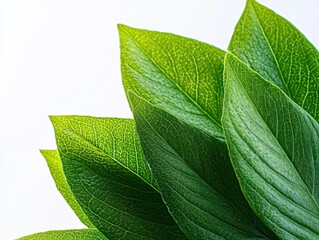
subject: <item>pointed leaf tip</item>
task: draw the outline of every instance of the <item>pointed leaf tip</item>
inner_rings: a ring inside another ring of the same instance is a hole
[[[223,62],[225,52],[208,44],[188,38],[168,33],[124,27],[120,27],[121,54],[121,68],[123,80],[123,84],[126,91],[132,90],[148,101],[194,126],[207,132],[219,139],[223,139],[223,135],[220,121],[222,109],[223,89]]]
[[[127,25],[119,23],[120,24],[117,24],[118,31],[120,32],[125,29],[130,27],[127,26]]]
[[[237,24],[229,46],[228,50],[237,56],[251,68],[258,73],[281,88],[288,96],[317,120],[319,120],[319,106],[318,102],[319,96],[319,81],[319,55],[318,51],[308,39],[290,22],[273,11],[254,0],[247,0],[247,4],[241,17]]]

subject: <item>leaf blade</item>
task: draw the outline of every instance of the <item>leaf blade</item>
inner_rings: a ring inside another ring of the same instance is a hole
[[[130,89],[144,98],[169,112],[174,115],[201,129],[214,135],[216,138],[223,139],[223,135],[220,122],[222,109],[223,91],[223,84],[222,82],[224,51],[204,43],[194,40],[170,34],[131,28],[123,25],[119,25],[119,30],[121,46],[121,66],[123,83],[127,93]]]
[[[305,37],[301,32],[285,19],[281,17],[271,10],[258,3],[254,0],[247,0],[247,5],[237,25],[228,49],[239,58],[254,70],[259,73],[266,79],[271,81],[278,86],[299,105],[303,108],[318,121],[319,117],[319,54],[317,50]]]
[[[63,171],[62,167],[62,163],[60,159],[59,154],[57,150],[40,150],[41,153],[45,159],[48,165],[51,175],[53,178],[55,182],[57,188],[66,201],[81,221],[85,225],[90,228],[94,228],[94,226],[90,221],[78,203],[73,194],[68,184]]]
[[[234,173],[228,168],[227,150],[225,144],[177,119],[168,113],[149,103],[132,92],[129,94],[137,129],[145,156],[158,183],[161,194],[176,222],[190,239],[269,239],[275,239],[275,237],[268,233],[264,226],[258,226],[258,221],[253,215],[240,191],[236,192],[238,183]],[[196,142],[196,146],[191,145]]]
[[[104,240],[107,238],[101,233],[95,229],[76,229],[72,230],[57,230],[38,233],[23,237],[18,239],[19,240]]]
[[[226,139],[232,162],[244,194],[247,200],[255,212],[280,238],[287,239],[292,237],[299,238],[315,238],[319,236],[318,228],[319,224],[319,208],[314,196],[309,190],[311,185],[307,184],[306,179],[309,172],[303,172],[303,165],[312,165],[311,161],[316,161],[316,175],[319,171],[318,159],[304,159],[303,150],[298,144],[304,140],[306,136],[301,137],[304,133],[314,139],[318,139],[318,123],[313,119],[278,88],[250,69],[232,54],[227,54],[225,62],[225,93],[223,123]],[[311,131],[306,132],[309,120],[313,124],[317,124],[315,132]],[[310,144],[310,148],[318,149],[318,140]],[[300,123],[301,128],[293,128]],[[290,137],[294,137],[297,141],[292,141]],[[289,119],[289,114],[295,116]]]
[[[62,162],[65,175],[74,195],[84,211],[96,228],[109,238],[128,239],[185,239],[183,235],[172,219],[162,201],[158,192],[155,188],[150,171],[143,158],[135,130],[134,122],[129,119],[116,119],[70,116],[50,117],[55,129],[57,143]]]

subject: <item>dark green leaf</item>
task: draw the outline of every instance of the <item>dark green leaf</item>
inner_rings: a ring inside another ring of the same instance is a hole
[[[57,150],[41,150],[41,152],[47,163],[51,174],[59,191],[72,209],[82,222],[84,224],[88,227],[90,228],[94,228],[94,226],[89,220],[85,214],[76,200],[68,184],[66,179],[62,168],[62,164]]]
[[[269,9],[259,4],[253,0],[248,0],[244,12],[237,25],[228,49],[237,56],[266,79],[271,81],[281,88],[287,94],[298,104],[302,107],[318,121],[319,119],[319,53],[311,43],[292,24]]]
[[[170,34],[130,28],[119,24],[119,28],[121,47],[121,62],[123,83],[126,91],[131,90],[157,106],[159,106],[180,119],[209,133],[219,139],[223,139],[223,134],[220,121],[222,112],[223,90],[223,66],[224,52],[207,44],[194,40]]]
[[[169,214],[158,192],[155,188],[154,182],[149,169],[143,157],[141,148],[136,134],[133,120],[125,119],[115,119],[70,116],[50,117],[55,129],[58,148],[67,181],[75,197],[91,222],[109,239],[186,239]]]
[[[50,231],[33,234],[25,237],[19,238],[19,240],[106,240],[106,238],[102,233],[95,229],[76,229],[74,230],[64,230]]]
[[[225,94],[223,120],[222,120],[227,143],[230,152],[231,160],[243,192],[251,207],[267,226],[271,229],[282,239],[319,239],[319,209],[318,205],[319,185],[319,124],[305,111],[295,103],[277,87],[252,70],[233,55],[227,53],[225,63]]]
[[[225,143],[183,122],[166,112],[154,106],[130,91],[129,95],[139,136],[145,157],[150,165],[153,174],[158,183],[162,196],[175,220],[190,239],[264,239],[267,235],[260,232],[258,228],[265,230],[262,226],[257,226],[253,223],[258,221],[251,211],[239,188],[238,182],[231,167]]]

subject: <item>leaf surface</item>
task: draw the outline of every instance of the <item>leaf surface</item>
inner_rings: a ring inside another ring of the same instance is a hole
[[[127,119],[116,119],[70,116],[50,117],[54,126],[58,148],[66,178],[73,193],[83,210],[97,229],[103,233],[107,238],[114,239],[186,239],[169,214],[159,194],[149,169],[143,157],[142,152],[135,129],[133,120]]]
[[[299,105],[303,108],[318,121],[319,119],[319,54],[317,50],[304,36],[301,32],[285,19],[281,17],[271,10],[259,4],[253,0],[248,0],[246,7],[237,25],[228,49],[237,56],[254,70],[259,73],[266,79],[271,81],[278,86]]]
[[[59,230],[43,232],[34,234],[20,238],[18,239],[21,240],[106,240],[106,238],[102,233],[95,229],[75,229],[73,230]]]
[[[139,136],[145,157],[157,182],[163,198],[170,212],[179,226],[190,239],[263,239],[274,237],[267,235],[265,228],[257,226],[259,221],[255,218],[241,192],[235,175],[231,168],[226,146],[223,142],[179,120],[175,117],[149,103],[132,92],[128,92]],[[260,227],[265,234],[258,230]]]
[[[119,25],[119,29],[121,48],[121,65],[123,82],[126,92],[131,90],[157,106],[161,107],[173,115],[200,129],[211,134],[217,138],[223,139],[223,134],[220,121],[222,112],[223,90],[223,67],[224,51],[204,43],[191,39],[170,34],[131,28],[123,25]]]
[[[88,218],[78,203],[71,190],[68,184],[63,171],[62,167],[62,163],[60,159],[59,154],[57,150],[41,150],[41,153],[46,160],[47,163],[51,174],[55,182],[57,188],[66,201],[78,217],[82,222],[84,224],[88,227],[90,228],[94,228],[94,225],[90,222]]]
[[[319,169],[319,124],[304,110],[295,103],[275,85],[260,76],[232,54],[227,54],[225,62],[225,91],[224,110],[222,122],[232,162],[242,190],[251,207],[264,223],[282,239],[319,239],[319,209],[318,205]]]

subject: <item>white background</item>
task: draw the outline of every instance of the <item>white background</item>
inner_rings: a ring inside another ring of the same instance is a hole
[[[116,24],[122,23],[135,27],[170,32],[198,39],[226,49],[234,27],[245,5],[245,0],[163,0],[159,1],[139,0],[41,0],[0,0],[0,216],[0,239],[8,240],[36,232],[57,229],[81,228],[83,226],[65,202],[56,189],[45,162],[39,152],[39,148],[48,149],[55,148],[53,130],[47,115],[75,114],[84,115],[122,117],[131,117],[121,84],[118,35]],[[319,25],[318,2],[309,0],[305,1],[291,0],[287,1],[265,0],[262,2],[294,23],[310,40],[315,46],[319,47]]]

